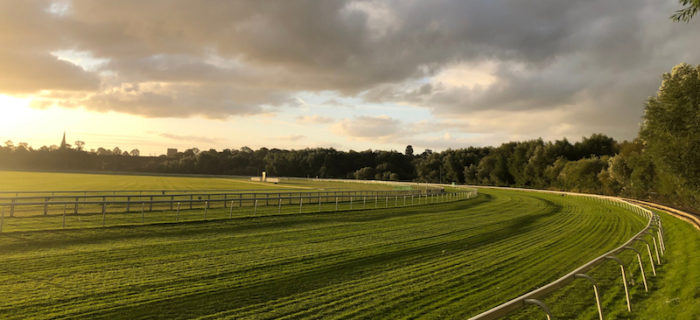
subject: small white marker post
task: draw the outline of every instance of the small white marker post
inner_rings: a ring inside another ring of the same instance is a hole
[[[321,212],[321,197],[319,194],[318,203],[318,212]]]
[[[254,215],[257,215],[257,208],[258,202],[257,198],[254,202]]]
[[[303,199],[300,195],[300,202],[299,209],[299,213],[302,213],[303,203]]]
[[[366,207],[366,196],[363,196],[363,209],[367,208]]]
[[[350,210],[354,209],[353,208],[353,197],[350,197]]]
[[[229,212],[229,218],[232,218],[232,214],[234,201],[232,199]]]
[[[208,207],[208,201],[205,201],[204,212],[204,214],[203,219],[206,220],[207,211]]]
[[[385,204],[385,208],[388,208],[388,196],[386,196]]]
[[[278,214],[282,213],[281,212],[281,197],[279,197],[278,200]]]
[[[179,222],[179,218],[180,206],[180,202],[177,202],[176,217],[176,222]]]
[[[103,228],[105,226],[106,218],[106,205],[103,201],[102,206],[102,224]]]

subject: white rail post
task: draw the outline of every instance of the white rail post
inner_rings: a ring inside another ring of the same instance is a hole
[[[204,209],[203,220],[206,220],[207,211],[209,206],[208,205],[208,201],[204,201]]]
[[[655,249],[655,253],[657,260],[657,264],[660,265],[661,265],[660,257],[658,248],[657,243],[656,237],[654,236],[652,232],[648,231],[647,231],[642,234],[649,234],[652,239],[652,241],[651,241]]]
[[[378,197],[375,193],[375,210],[378,206]]]
[[[547,305],[542,302],[542,301],[534,299],[526,299],[522,302],[530,304],[534,304],[538,306],[545,312],[547,319],[547,320],[551,320],[552,318],[551,312],[547,306]]]
[[[593,278],[585,274],[580,273],[573,276],[576,278],[581,278],[589,280],[593,286],[596,304],[599,316],[599,320],[604,320],[602,310],[597,283]]]
[[[648,287],[643,265],[640,252],[634,248],[630,246],[625,246],[624,248],[635,252],[638,259],[638,262],[639,264],[642,277],[644,286],[645,288],[645,292],[648,292]]]
[[[388,196],[386,196],[385,207],[386,208],[388,208]]]
[[[661,227],[660,222],[659,220],[659,231],[658,229],[659,237],[662,249],[662,254],[665,253],[665,241],[664,236],[663,227]]]
[[[281,197],[278,197],[278,214],[282,213],[281,212]]]
[[[663,238],[660,231],[661,230],[657,230],[657,238],[659,239],[659,243],[661,251],[661,252],[662,257],[665,253],[665,247],[663,243]]]
[[[234,200],[231,200],[230,206],[229,209],[229,219],[233,218],[232,217],[232,215],[234,204]]]
[[[350,210],[354,209],[353,208],[353,198],[351,195],[350,200]]]
[[[626,274],[624,266],[624,263],[618,258],[614,256],[606,256],[607,259],[610,259],[616,261],[619,265],[621,269],[621,273],[626,296],[627,306],[628,312],[631,312],[631,304],[629,292],[627,283],[626,278]]]
[[[177,202],[176,217],[176,222],[179,222],[180,205],[180,202]]]
[[[338,198],[336,195],[335,202],[335,211],[339,210],[338,209]]]
[[[299,209],[299,213],[302,213],[303,201],[303,199],[300,195],[300,202]]]
[[[363,196],[363,209],[367,208],[366,207],[366,196]]]
[[[258,202],[257,198],[254,202],[254,215],[257,215],[257,208]]]
[[[403,199],[403,205],[405,208],[406,204],[406,197],[404,194]]]
[[[318,212],[321,212],[321,205],[322,201],[321,196],[319,191],[318,204]]]
[[[648,254],[649,260],[650,260],[650,264],[652,268],[653,275],[656,276],[655,268],[654,263],[653,257],[651,252],[649,243],[646,240],[638,238],[637,237],[636,241],[643,242],[646,246]]]

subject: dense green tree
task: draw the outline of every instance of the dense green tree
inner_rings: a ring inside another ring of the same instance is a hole
[[[595,157],[592,158],[582,159],[575,161],[570,161],[565,164],[559,173],[557,178],[560,184],[564,189],[578,192],[595,193],[602,193],[602,187],[598,175],[607,168],[607,159]]]
[[[374,168],[370,167],[364,167],[355,171],[354,174],[355,179],[367,180],[374,179],[375,173],[375,172]]]
[[[681,21],[685,22],[689,22],[697,13],[700,9],[700,0],[679,0],[679,3],[685,7],[677,11],[670,17],[675,21],[679,22]]]
[[[673,68],[671,72],[663,75],[663,79],[657,95],[647,101],[640,137],[645,148],[644,151],[649,157],[655,166],[659,177],[660,186],[669,197],[686,197],[677,191],[686,191],[697,203],[700,191],[700,66],[693,66],[686,64],[679,64]],[[668,191],[675,193],[671,195]]]

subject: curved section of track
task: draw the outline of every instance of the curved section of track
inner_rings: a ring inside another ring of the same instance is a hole
[[[13,293],[0,300],[0,318],[23,318],[86,317],[91,319],[142,318],[330,319],[339,318],[464,318],[552,281],[599,255],[620,245],[645,226],[646,220],[632,212],[594,199],[554,194],[482,189],[478,198],[442,204],[379,210],[237,219],[207,223],[79,230],[0,236],[0,290]]]

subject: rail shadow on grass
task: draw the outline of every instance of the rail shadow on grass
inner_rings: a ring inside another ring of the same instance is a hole
[[[222,312],[332,286],[404,265],[437,258],[445,251],[457,251],[474,249],[523,234],[532,230],[537,222],[552,216],[562,210],[561,206],[545,199],[536,198],[548,204],[545,209],[536,213],[482,226],[477,234],[472,230],[458,230],[435,237],[427,244],[396,250],[389,248],[381,253],[368,255],[363,257],[347,259],[301,272],[260,281],[249,286],[232,286],[227,288],[182,295],[139,304],[100,310],[97,314],[87,314],[92,318],[111,319],[127,312],[132,318],[151,317],[176,318],[187,318]],[[188,283],[194,280],[202,281],[213,280],[225,281],[249,270],[238,270],[195,279],[183,278],[174,282]],[[155,290],[158,286],[148,285],[129,287],[134,293]],[[456,240],[446,241],[439,238],[460,235],[464,237]],[[394,212],[389,216],[397,216]]]

